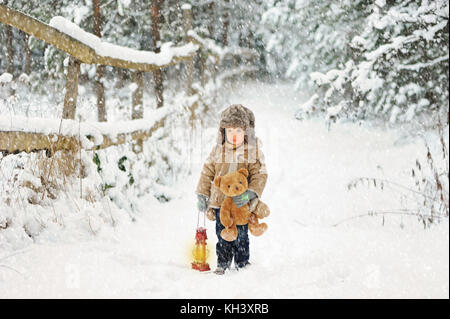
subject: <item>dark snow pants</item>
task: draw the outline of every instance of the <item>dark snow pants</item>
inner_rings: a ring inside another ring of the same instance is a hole
[[[250,256],[249,248],[248,225],[237,226],[238,232],[238,236],[235,241],[229,242],[223,239],[220,235],[222,230],[225,228],[220,221],[220,209],[214,209],[216,214],[216,234],[218,238],[218,241],[216,245],[217,262],[217,266],[225,268],[230,268],[234,256],[234,260],[236,267],[241,268],[247,265],[249,260],[249,254]]]

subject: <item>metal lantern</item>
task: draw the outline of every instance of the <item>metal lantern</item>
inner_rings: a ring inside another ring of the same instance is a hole
[[[206,261],[208,255],[208,251],[206,242],[207,236],[206,232],[206,228],[198,227],[196,231],[195,239],[196,241],[195,246],[193,250],[193,254],[194,260],[192,263],[192,268],[201,271],[209,271],[210,269],[209,265]]]

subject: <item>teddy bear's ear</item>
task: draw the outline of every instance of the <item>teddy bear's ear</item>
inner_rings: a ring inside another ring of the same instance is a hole
[[[237,171],[242,174],[246,177],[248,177],[248,170],[246,168],[242,168]]]
[[[221,176],[216,176],[218,177],[215,177],[214,181],[214,185],[219,188],[220,186]]]

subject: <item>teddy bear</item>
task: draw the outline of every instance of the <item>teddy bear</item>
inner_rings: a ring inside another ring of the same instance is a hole
[[[221,205],[220,212],[220,221],[225,227],[221,233],[221,237],[227,241],[233,241],[237,238],[238,232],[236,226],[248,224],[248,228],[251,234],[255,236],[260,236],[266,231],[268,227],[266,223],[259,223],[259,219],[262,218],[267,217],[270,213],[269,209],[266,204],[259,200],[251,213],[249,203],[239,208],[237,208],[233,201],[232,197],[242,194],[248,189],[248,171],[244,167],[238,170],[222,176],[216,176],[214,180],[214,185],[222,191],[226,197]]]

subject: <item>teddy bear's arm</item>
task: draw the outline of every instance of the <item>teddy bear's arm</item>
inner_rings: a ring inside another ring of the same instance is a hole
[[[223,202],[221,206],[220,213],[220,220],[222,224],[226,227],[230,227],[232,226],[234,221],[233,220],[231,212],[232,206],[232,199],[230,198],[226,198]]]

